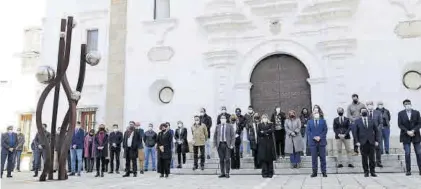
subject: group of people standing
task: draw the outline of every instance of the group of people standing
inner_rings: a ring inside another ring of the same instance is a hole
[[[137,176],[138,161],[140,175],[148,170],[149,156],[152,160],[152,170],[160,172],[160,177],[168,177],[173,166],[172,153],[177,153],[178,169],[186,163],[186,153],[190,153],[188,135],[192,133],[192,145],[194,160],[193,170],[205,170],[205,154],[210,160],[211,144],[217,150],[220,161],[220,178],[230,178],[230,169],[240,169],[240,160],[242,156],[243,133],[245,133],[253,156],[255,169],[261,169],[263,178],[271,178],[274,173],[274,161],[289,154],[292,168],[300,168],[302,155],[311,155],[313,172],[310,177],[316,177],[320,161],[321,172],[323,177],[327,177],[326,166],[326,152],[328,124],[324,118],[324,114],[320,106],[316,105],[310,110],[304,107],[298,116],[294,110],[290,110],[286,113],[282,112],[280,107],[276,107],[272,115],[260,114],[254,111],[252,106],[248,106],[248,112],[243,115],[240,108],[236,108],[234,114],[227,113],[226,107],[222,107],[216,121],[216,126],[211,136],[212,119],[203,107],[200,111],[200,115],[194,116],[194,122],[190,132],[184,126],[183,122],[178,121],[176,131],[170,129],[170,123],[162,123],[159,127],[159,134],[153,130],[153,125],[149,124],[147,132],[143,130],[138,123],[131,121],[124,133],[119,130],[118,125],[113,125],[113,132],[108,132],[103,124],[99,125],[97,133],[93,129],[86,133],[78,121],[69,151],[69,176],[80,175],[84,161],[86,172],[92,172],[96,163],[96,177],[103,177],[108,168],[107,159],[110,158],[110,173],[119,173],[121,150],[124,150],[124,156],[126,163],[124,177]],[[382,102],[378,102],[376,109],[372,100],[364,104],[359,102],[358,95],[353,94],[353,101],[347,108],[347,117],[343,107],[337,107],[337,116],[333,121],[334,138],[338,152],[338,168],[343,168],[345,163],[349,167],[354,168],[350,158],[353,145],[354,155],[361,153],[364,175],[376,177],[375,167],[382,167],[381,158],[382,153],[389,154],[390,112],[384,107]],[[400,140],[405,151],[406,175],[411,175],[411,142],[414,147],[421,176],[421,138],[420,134],[421,122],[420,113],[412,109],[410,100],[403,100],[404,109],[398,115],[398,125],[400,129]],[[22,148],[24,137],[13,132],[13,127],[8,127],[8,132],[2,135],[2,171],[7,157],[8,161],[8,178],[14,165],[11,159],[16,159],[16,151]],[[34,172],[37,177],[44,146],[40,142],[38,133],[31,144],[34,155]],[[50,136],[44,123],[44,131],[48,139]],[[342,146],[345,146],[346,161],[343,155]],[[212,135],[213,143],[209,142]],[[55,153],[55,165],[57,160]],[[19,162],[17,168],[19,170]]]

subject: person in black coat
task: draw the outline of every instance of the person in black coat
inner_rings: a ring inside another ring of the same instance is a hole
[[[255,119],[249,124],[247,131],[248,132],[247,135],[248,139],[250,142],[250,147],[252,151],[253,158],[254,164],[254,169],[259,169],[261,168],[260,164],[258,160],[258,133],[257,133],[259,122],[260,124],[260,116],[257,114],[259,113],[255,113],[253,117],[251,117],[251,119]]]
[[[185,164],[186,162],[186,153],[190,152],[189,151],[189,146],[187,138],[188,133],[186,128],[184,127],[182,122],[180,121],[177,122],[178,126],[178,127],[175,132],[174,137],[174,138],[176,142],[176,151],[178,159],[178,164],[177,168],[182,168],[182,164]],[[182,161],[181,163],[181,159],[182,157]]]
[[[97,172],[95,176],[96,177],[100,177],[98,176],[104,177],[104,173],[106,165],[105,162],[105,160],[108,155],[108,135],[105,129],[105,125],[103,124],[101,124],[97,133],[95,136],[94,141],[96,149],[95,151],[96,161],[96,168]]]
[[[161,130],[158,135],[157,142],[157,146],[158,154],[157,152],[158,158],[158,174],[159,172],[161,178],[165,176],[167,178],[170,173],[170,165],[172,157],[171,147],[172,143],[172,136],[170,132],[169,133],[169,128],[167,124],[163,123],[165,124],[161,124],[160,128]]]
[[[285,126],[286,114],[283,112],[282,112],[280,107],[278,105],[275,109],[275,112],[272,114],[270,122],[271,121],[274,125],[274,133],[276,144],[275,148],[276,150],[277,158],[281,157],[284,158],[285,156],[285,134],[286,136]]]
[[[126,162],[126,171],[125,175],[122,176],[125,177],[129,177],[131,172],[132,173],[133,173],[133,177],[137,177],[137,165],[139,137],[139,132],[136,132],[135,129],[134,125],[131,125],[124,134],[123,141],[124,155]],[[133,166],[131,171],[131,165]]]
[[[11,178],[12,177],[11,173],[13,168],[13,159],[16,148],[18,144],[18,139],[17,134],[13,132],[13,126],[8,126],[7,129],[7,133],[3,133],[1,139],[1,147],[2,145],[1,152],[1,177],[2,179],[4,168],[4,166],[7,160],[7,178]]]
[[[276,160],[275,144],[274,131],[274,126],[273,124],[269,122],[268,117],[265,113],[262,116],[262,123],[258,124],[257,134],[258,138],[258,159],[261,164],[262,168],[262,177],[265,178],[272,178],[274,173],[274,170],[273,161]]]
[[[421,123],[420,112],[416,110],[412,109],[411,101],[407,99],[403,101],[403,105],[405,106],[405,110],[400,111],[398,115],[398,125],[400,129],[400,141],[403,145],[405,153],[406,174],[407,176],[411,175],[411,142],[413,145],[416,156],[417,164],[420,172],[419,173],[421,176],[421,137],[420,133]]]
[[[116,165],[115,170],[117,174],[119,174],[120,160],[121,144],[123,140],[123,135],[121,131],[119,131],[118,126],[119,125],[115,124],[113,126],[113,133],[112,131],[109,135],[110,153],[110,172],[108,172],[112,174],[114,169],[114,159],[115,157]]]

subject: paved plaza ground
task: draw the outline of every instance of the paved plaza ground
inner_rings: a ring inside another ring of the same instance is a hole
[[[271,179],[265,179],[256,175],[234,175],[229,179],[221,179],[214,175],[172,175],[168,178],[159,178],[156,173],[149,172],[144,175],[136,177],[124,178],[120,175],[113,174],[113,175],[106,174],[104,178],[96,178],[91,174],[86,174],[81,177],[72,177],[66,181],[58,181],[40,182],[33,178],[31,173],[26,172],[24,173],[15,173],[13,178],[9,179],[4,177],[1,181],[1,188],[6,189],[64,189],[68,188],[89,189],[111,189],[156,188],[162,189],[166,188],[173,189],[282,189],[318,189],[322,188],[331,189],[378,189],[382,188],[393,189],[417,189],[421,188],[421,176],[417,174],[408,177],[401,173],[387,174],[381,174],[376,178],[371,177],[367,178],[359,174],[332,174],[325,178],[319,177],[315,178],[311,178],[307,175],[279,175],[275,176]]]

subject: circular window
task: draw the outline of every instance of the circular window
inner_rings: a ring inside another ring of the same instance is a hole
[[[159,92],[159,100],[163,103],[167,104],[167,103],[171,102],[172,98],[173,98],[174,92],[172,88],[168,87],[166,87],[162,88]]]
[[[404,86],[408,89],[415,90],[417,90],[421,88],[421,73],[420,73],[416,71],[407,71],[403,76],[403,82]]]

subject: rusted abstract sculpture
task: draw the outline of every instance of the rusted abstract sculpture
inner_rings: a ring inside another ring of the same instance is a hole
[[[66,19],[61,20],[60,36],[58,53],[57,74],[50,66],[41,66],[36,75],[39,82],[47,85],[46,87],[40,96],[37,106],[36,113],[36,124],[41,145],[46,147],[42,149],[45,155],[44,164],[44,168],[40,177],[40,181],[45,181],[48,175],[49,180],[53,180],[53,168],[54,150],[57,149],[58,159],[58,180],[66,180],[67,178],[66,162],[71,141],[74,131],[77,117],[76,116],[76,106],[80,98],[84,82],[86,67],[86,63],[94,66],[98,64],[101,58],[99,53],[95,52],[86,53],[86,44],[81,44],[80,64],[79,75],[76,90],[72,91],[67,78],[66,72],[69,65],[71,47],[72,31],[75,26],[72,16]],[[53,88],[55,88],[52,116],[51,129],[51,138],[49,142],[47,139],[42,124],[42,113],[44,104],[47,97]],[[56,127],[58,106],[60,89],[61,84],[68,100],[69,107],[61,125],[57,146],[55,146],[56,136]]]

